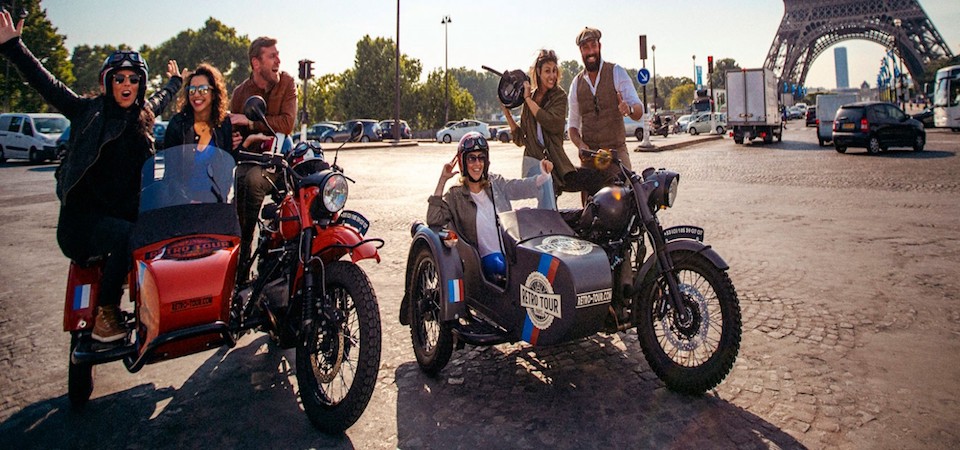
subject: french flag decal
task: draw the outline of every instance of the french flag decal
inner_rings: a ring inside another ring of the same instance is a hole
[[[76,286],[74,290],[73,309],[75,310],[79,310],[87,308],[90,306],[90,300],[91,284],[83,284],[85,285]]]
[[[462,279],[454,279],[448,281],[448,298],[450,303],[458,303],[463,301],[464,297],[463,292],[463,283]]]

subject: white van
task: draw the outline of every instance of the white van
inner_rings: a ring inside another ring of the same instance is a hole
[[[62,114],[52,113],[9,113],[0,115],[0,163],[10,158],[27,159],[34,163],[56,159],[57,155],[56,140],[70,123]]]

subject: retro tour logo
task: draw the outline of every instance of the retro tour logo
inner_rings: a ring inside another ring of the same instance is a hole
[[[562,318],[561,303],[561,296],[554,293],[553,287],[545,276],[539,272],[532,272],[520,288],[520,305],[527,309],[528,315],[533,325],[540,329],[549,328],[555,318]]]

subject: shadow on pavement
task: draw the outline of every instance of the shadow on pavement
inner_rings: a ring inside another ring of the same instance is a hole
[[[142,384],[120,392],[93,399],[80,411],[72,411],[65,395],[30,405],[0,425],[0,448],[187,448],[202,447],[225,448],[331,448],[352,449],[353,445],[347,436],[327,436],[315,430],[300,407],[292,381],[294,377],[293,356],[275,347],[266,335],[260,335],[247,344],[229,351],[225,348],[217,349],[179,388],[157,387],[152,383]]]
[[[470,348],[456,352],[449,365],[435,379],[426,376],[414,361],[397,367],[395,378],[398,387],[397,426],[399,448],[769,448],[796,448],[804,446],[790,435],[755,415],[713,395],[687,396],[668,391],[644,361],[634,334],[628,334],[623,342],[617,337],[596,335],[581,341],[548,348],[535,348],[524,345],[504,345],[486,348]]]

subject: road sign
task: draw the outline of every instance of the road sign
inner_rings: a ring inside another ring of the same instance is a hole
[[[637,75],[637,79],[638,81],[641,85],[645,85],[649,82],[651,77],[650,74],[649,70],[645,68],[643,68],[638,71]]]

